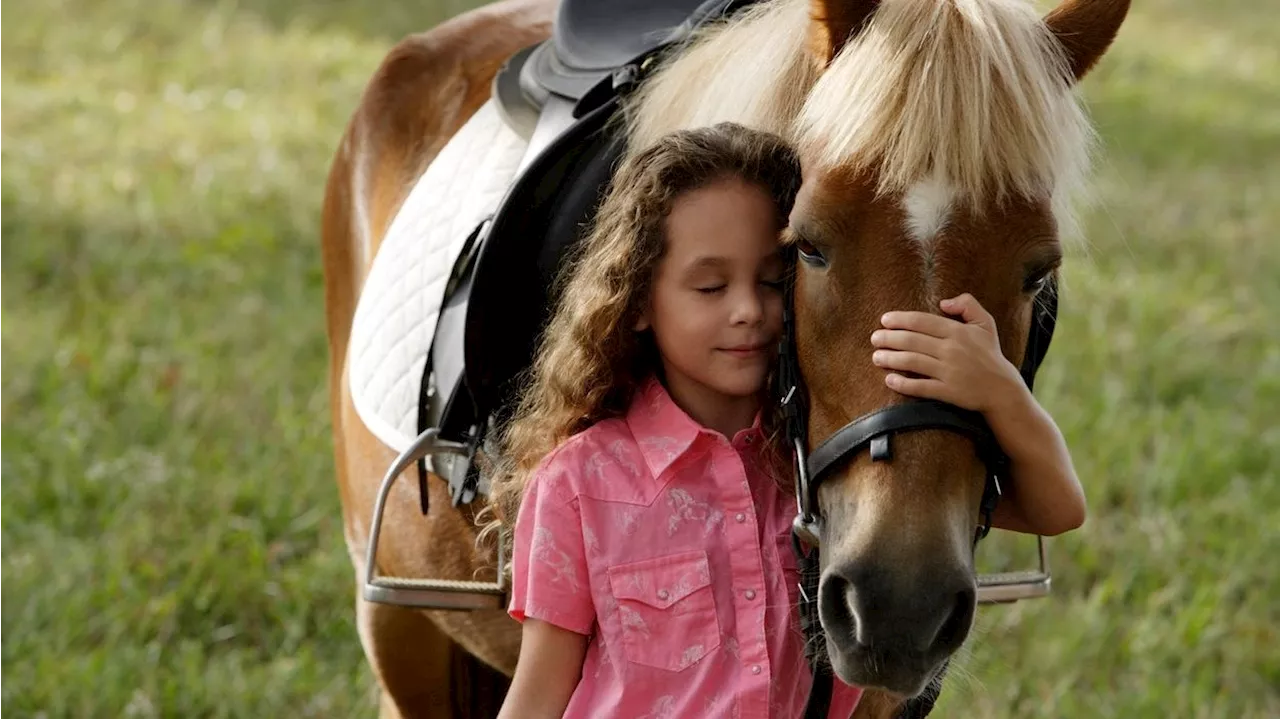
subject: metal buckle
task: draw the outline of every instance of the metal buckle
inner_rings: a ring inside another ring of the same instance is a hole
[[[407,578],[376,576],[376,557],[386,500],[396,479],[419,459],[433,455],[446,454],[465,456],[470,455],[471,447],[467,444],[438,439],[438,428],[430,428],[419,435],[414,441],[393,463],[382,480],[376,499],[365,561],[366,565],[362,594],[365,601],[419,608],[466,610],[504,608],[506,599],[505,570],[506,542],[502,532],[498,533],[497,582],[486,582]]]
[[[815,518],[800,513],[794,518],[792,528],[794,536],[804,545],[815,548],[819,546],[819,540],[818,538],[819,528]]]
[[[808,472],[808,458],[803,439],[796,436],[792,441],[795,461],[796,481],[796,494],[799,513],[805,524],[812,527],[816,525],[816,508],[812,506],[812,493],[811,478]],[[817,546],[816,533],[810,532],[814,537],[811,546]]]
[[[979,575],[978,580],[977,601],[983,604],[999,604],[1012,603],[1019,600],[1046,597],[1051,591],[1051,577],[1044,538],[1037,535],[1039,562],[1039,568],[1035,571],[1011,572]]]

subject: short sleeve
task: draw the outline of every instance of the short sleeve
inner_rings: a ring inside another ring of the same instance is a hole
[[[591,634],[596,618],[591,592],[578,500],[565,487],[564,466],[559,466],[568,456],[568,452],[551,455],[549,463],[539,468],[531,479],[518,514],[514,539],[512,571],[512,593],[509,614],[521,623],[526,618],[534,618],[583,635]]]

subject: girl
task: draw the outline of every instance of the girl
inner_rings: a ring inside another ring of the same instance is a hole
[[[500,717],[647,717],[726,716],[799,717],[811,683],[795,613],[796,577],[782,570],[795,565],[786,538],[796,503],[775,479],[788,466],[770,447],[760,411],[782,322],[784,264],[777,244],[800,183],[800,161],[778,137],[727,123],[667,136],[624,163],[575,264],[545,335],[528,388],[504,439],[504,455],[492,481],[496,509],[515,529],[511,615],[524,624],[519,663]],[[920,344],[903,342],[903,333],[958,343],[912,315],[887,318],[892,334],[879,340],[884,367],[899,367]],[[966,341],[958,378],[999,383],[998,347],[954,331]],[[849,717],[861,693],[837,680],[830,716]],[[1057,434],[1043,412],[1014,432]],[[975,319],[981,310],[967,300],[948,310]],[[900,385],[899,392],[941,392],[936,385]],[[1068,459],[1056,472],[1073,480]]]

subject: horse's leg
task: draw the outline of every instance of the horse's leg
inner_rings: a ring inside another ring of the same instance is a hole
[[[502,610],[424,612],[358,601],[359,632],[365,651],[384,691],[383,708],[394,706],[401,717],[494,717],[506,690],[519,648],[519,627]],[[427,482],[432,510],[425,518],[419,510],[415,472],[411,470],[397,482],[385,506],[377,563],[379,573],[396,576],[468,579],[486,563],[475,551],[475,528],[470,518],[452,510],[445,482],[433,477]],[[396,456],[363,426],[356,414],[346,382],[339,387],[339,414],[343,429],[338,453],[345,458],[345,477],[360,480],[341,484],[346,540],[358,581],[363,581],[370,520],[379,478]]]
[[[357,566],[357,624],[362,644],[381,686],[380,715],[384,719],[425,716],[496,717],[509,682],[506,676],[479,661],[446,635],[422,612],[406,608],[367,602],[359,597],[359,585],[363,580],[363,558],[353,563]]]
[[[421,613],[404,608],[367,602],[359,596],[359,585],[363,580],[362,562],[357,564],[357,627],[365,653],[374,669],[381,689],[380,714],[383,718],[407,716],[396,703],[404,702],[406,706],[447,706],[449,702],[450,661],[453,646],[451,641]],[[400,642],[386,641],[382,638],[399,636],[406,640]]]
[[[322,220],[327,326],[331,360],[329,382],[336,462],[347,544],[359,577],[363,576],[363,559],[377,482],[394,456],[364,428],[353,409],[345,380],[345,361],[351,321],[365,277],[385,231],[415,180],[448,140],[488,97],[492,76],[511,53],[548,37],[556,0],[515,0],[482,7],[402,42],[390,52],[371,80],[337,150],[326,188]],[[357,599],[361,641],[383,691],[382,710],[386,716],[492,716],[506,684],[504,677],[459,651],[461,645],[507,673],[514,665],[519,633],[503,614],[434,613],[435,622],[412,610],[366,604]],[[421,517],[410,481],[391,494],[378,564],[382,573],[403,575],[469,577],[473,567],[473,529],[453,511],[439,481],[433,481],[433,518]]]

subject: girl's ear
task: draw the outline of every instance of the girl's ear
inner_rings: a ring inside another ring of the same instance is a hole
[[[633,331],[641,332],[652,328],[653,295],[654,291],[651,283],[641,304],[640,313],[633,327]]]

